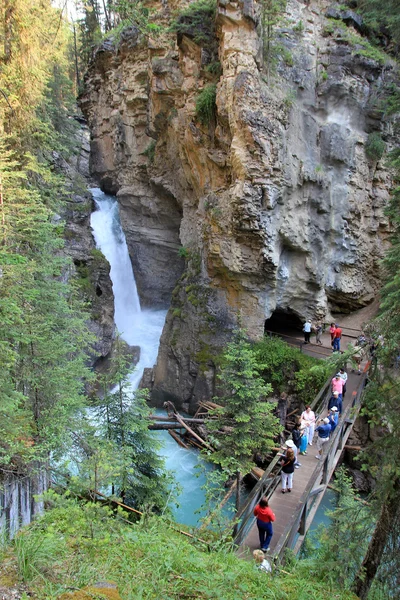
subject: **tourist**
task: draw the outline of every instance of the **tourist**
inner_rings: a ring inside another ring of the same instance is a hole
[[[294,451],[289,447],[285,455],[281,460],[282,469],[281,471],[282,493],[286,493],[286,491],[290,493],[292,489],[295,458]]]
[[[254,557],[257,568],[258,569],[265,572],[272,572],[272,569],[270,564],[268,560],[265,559],[264,552],[261,550],[257,549],[253,551],[253,557]]]
[[[307,453],[308,435],[308,431],[306,422],[302,420],[300,426],[301,433],[300,448],[300,454],[302,455],[306,455]]]
[[[333,349],[334,353],[336,351],[340,352],[340,343],[342,335],[342,330],[337,323],[335,326],[335,329],[333,343]]]
[[[318,434],[317,447],[318,453],[316,456],[317,459],[320,459],[323,452],[323,448],[326,443],[329,442],[331,430],[331,426],[330,425],[329,420],[326,416],[325,418],[320,420],[320,425],[315,429]]]
[[[295,456],[296,460],[295,464],[295,468],[298,468],[302,465],[298,461],[297,455],[299,451],[301,442],[302,433],[301,429],[301,425],[300,423],[296,423],[294,428],[292,431],[292,436],[294,444]]]
[[[363,359],[364,355],[364,351],[363,347],[359,346],[355,346],[355,352],[351,355],[353,369],[352,367],[352,371],[353,373],[356,368],[359,376],[361,373],[361,363]]]
[[[309,320],[308,320],[304,323],[303,328],[304,335],[305,343],[304,341],[305,344],[310,343],[310,337],[312,329],[311,321]]]
[[[311,410],[311,406],[307,405],[305,409],[301,415],[301,420],[305,422],[307,427],[307,431],[308,443],[311,447],[313,441],[315,425],[316,420],[315,413]]]
[[[336,328],[335,323],[331,323],[331,325],[329,329],[330,334],[331,338],[331,346],[333,349],[333,343],[334,341]]]
[[[321,322],[318,322],[315,327],[316,339],[316,344],[322,345],[322,343],[321,339],[323,327]]]
[[[288,449],[291,449],[293,452],[295,456],[295,467],[297,468],[302,465],[297,460],[297,456],[298,450],[293,440],[288,439],[285,443],[284,454],[281,456],[286,456],[286,453]]]
[[[338,412],[338,408],[334,405],[330,410],[328,415],[329,423],[331,427],[331,430],[330,435],[332,435],[337,426],[338,422],[338,416],[339,418]]]
[[[328,410],[330,410],[333,406],[337,406],[339,416],[341,415],[342,411],[342,399],[340,396],[338,391],[334,391],[329,401],[328,406]]]
[[[331,383],[331,389],[332,393],[336,391],[339,393],[339,398],[342,399],[343,397],[343,388],[345,384],[343,379],[341,376],[340,372],[339,372],[332,378]]]
[[[346,387],[348,376],[348,375],[344,368],[341,368],[339,372],[339,374],[344,383],[343,388],[342,397],[344,398],[346,391]]]
[[[263,552],[269,551],[269,545],[273,535],[273,531],[272,522],[275,521],[275,515],[269,505],[267,497],[264,496],[256,506],[253,511],[255,516],[257,520],[257,525],[259,536],[260,543],[260,547]]]

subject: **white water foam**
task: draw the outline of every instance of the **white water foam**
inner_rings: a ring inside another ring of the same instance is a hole
[[[95,201],[96,209],[91,216],[91,225],[96,245],[107,259],[111,266],[110,276],[113,288],[115,309],[114,320],[121,338],[130,346],[140,346],[140,358],[138,363],[129,378],[132,389],[137,389],[145,368],[154,366],[157,356],[160,338],[166,315],[166,311],[141,310],[140,303],[133,271],[124,233],[121,227],[117,202],[115,198],[105,194],[99,188],[91,188],[91,192]]]

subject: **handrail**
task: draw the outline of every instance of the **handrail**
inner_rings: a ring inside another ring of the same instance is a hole
[[[282,535],[274,552],[275,559],[282,560],[285,549],[290,548],[294,545],[295,538],[298,532],[302,519],[304,520],[303,527],[304,533],[306,529],[305,522],[307,515],[309,498],[323,491],[329,482],[330,476],[329,477],[331,459],[335,456],[338,450],[343,451],[343,439],[349,428],[348,426],[353,424],[354,418],[359,412],[361,405],[361,398],[367,374],[365,372],[361,378],[357,389],[354,393],[353,400],[347,407],[342,416],[340,425],[336,429],[329,443],[328,451],[323,460],[317,466],[310,480],[299,501],[295,511],[288,523]],[[323,487],[315,489],[315,485],[322,480]]]
[[[266,470],[249,495],[245,504],[237,513],[236,519],[242,520],[240,526],[236,525],[236,529],[234,535],[234,543],[238,546],[241,544],[247,533],[247,529],[253,515],[253,511],[260,498],[265,496],[269,499],[271,497],[277,486],[279,481],[278,473],[273,473],[274,468],[277,466],[281,457],[278,453],[273,459]]]

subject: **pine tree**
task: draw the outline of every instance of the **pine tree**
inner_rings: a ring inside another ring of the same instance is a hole
[[[255,451],[266,452],[273,446],[273,438],[279,434],[279,421],[274,415],[275,404],[265,401],[265,396],[273,390],[270,384],[265,384],[259,373],[262,367],[258,366],[254,353],[242,328],[234,332],[234,338],[227,346],[224,356],[224,364],[219,378],[226,392],[223,397],[217,399],[217,403],[222,403],[223,407],[210,412],[207,421],[207,428],[210,433],[210,440],[216,450],[208,455],[209,460],[218,465],[230,476],[235,475],[237,479],[237,508],[239,508],[241,474],[250,471],[254,464],[252,458]]]

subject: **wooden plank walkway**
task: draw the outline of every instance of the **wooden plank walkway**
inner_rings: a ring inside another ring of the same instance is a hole
[[[287,524],[298,507],[300,499],[316,469],[320,461],[316,459],[317,450],[316,445],[317,434],[315,434],[312,446],[308,446],[307,455],[298,457],[301,467],[295,470],[293,481],[293,488],[291,493],[282,494],[280,483],[270,499],[269,504],[276,516],[276,520],[273,525],[274,534],[270,544],[271,554],[274,554],[274,550],[278,544]],[[237,553],[244,558],[252,556],[252,551],[260,547],[256,523],[255,518],[252,526],[240,547]],[[360,376],[354,373],[348,372],[348,380],[346,393],[343,404],[343,411],[352,401],[352,394],[358,389],[360,382]],[[325,402],[325,409],[320,416],[322,419],[327,413],[327,402]]]

